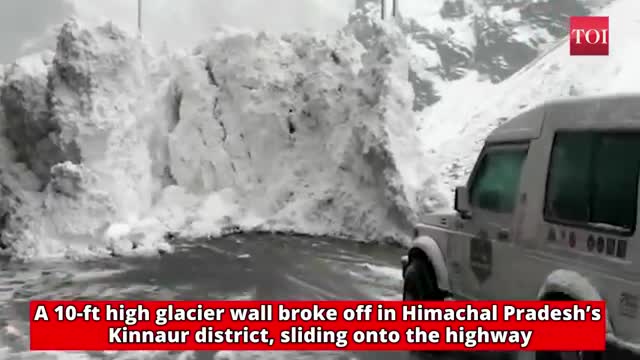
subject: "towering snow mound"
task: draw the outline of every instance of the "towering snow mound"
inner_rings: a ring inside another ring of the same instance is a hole
[[[640,48],[635,37],[640,19],[640,3],[636,0],[618,0],[602,11],[602,15],[610,17],[610,55],[605,57],[569,56],[569,39],[564,39],[558,46],[503,83],[495,85],[474,86],[474,78],[459,84],[449,91],[459,96],[449,97],[434,106],[426,116],[428,124],[423,127],[423,136],[434,165],[440,163],[441,179],[449,189],[466,179],[486,136],[496,127],[516,114],[550,99],[567,96],[610,94],[640,91],[640,85],[636,80],[640,75]],[[463,104],[457,97],[467,99]]]
[[[63,25],[55,53],[24,59],[6,68],[0,87],[0,184],[0,230],[2,247],[16,256],[70,255],[87,252],[115,254],[169,248],[162,235],[167,232],[180,232],[189,235],[217,235],[229,228],[280,230],[343,236],[366,240],[404,240],[415,215],[439,204],[438,198],[426,198],[430,185],[416,133],[417,124],[411,109],[413,94],[407,79],[408,68],[402,35],[393,28],[374,20],[353,24],[326,40],[306,35],[275,36],[220,31],[190,55],[154,54],[135,38],[109,24],[90,29],[75,21]],[[379,35],[379,41],[365,49],[352,35],[366,27]]]

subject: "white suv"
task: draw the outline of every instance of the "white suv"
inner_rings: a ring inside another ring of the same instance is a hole
[[[446,298],[523,300],[528,299],[563,300],[607,300],[608,337],[618,343],[640,344],[640,233],[637,229],[638,217],[640,158],[640,95],[575,98],[551,102],[526,111],[497,128],[487,139],[466,186],[456,189],[455,211],[448,214],[432,214],[416,227],[414,239],[407,256],[403,256],[404,300],[438,300]],[[586,359],[603,359],[604,353],[539,354],[538,359],[564,358],[568,355]]]

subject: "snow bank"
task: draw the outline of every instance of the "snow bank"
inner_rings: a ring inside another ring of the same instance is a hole
[[[190,54],[155,53],[134,37],[109,23],[93,29],[74,20],[65,24],[59,34],[55,53],[24,59],[6,68],[0,91],[0,127],[5,135],[0,138],[0,183],[4,192],[0,208],[2,248],[20,258],[167,251],[171,249],[163,234],[175,231],[189,236],[218,235],[231,229],[290,231],[346,237],[366,241],[390,239],[405,241],[415,216],[440,203],[438,197],[427,197],[431,184],[416,134],[417,123],[410,106],[414,96],[407,80],[408,63],[403,35],[390,25],[371,19],[352,24],[327,39],[301,34],[277,36],[220,30]],[[352,35],[364,28],[379,35],[379,41],[365,49]]]
[[[439,182],[449,194],[453,194],[451,189],[466,179],[483,144],[484,138],[496,127],[516,114],[550,99],[567,96],[623,93],[640,91],[640,86],[636,80],[640,74],[640,49],[634,36],[637,32],[637,25],[640,20],[640,3],[633,0],[618,0],[601,11],[602,15],[610,16],[610,55],[605,57],[569,56],[569,39],[563,39],[557,46],[506,81],[496,85],[479,81],[475,73],[451,85],[443,95],[443,100],[435,105],[425,113],[425,121],[421,133],[431,163],[439,168]]]

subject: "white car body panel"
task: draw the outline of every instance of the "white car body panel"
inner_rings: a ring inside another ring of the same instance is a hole
[[[559,131],[629,131],[640,133],[640,95],[631,94],[618,96],[580,97],[548,103],[524,112],[498,128],[488,138],[467,185],[470,189],[482,158],[495,150],[517,150],[522,147],[526,153],[521,172],[515,207],[510,213],[495,213],[470,205],[470,216],[455,212],[447,214],[431,214],[416,225],[415,238],[405,262],[410,261],[411,252],[420,251],[429,258],[434,268],[439,288],[460,299],[519,300],[539,299],[550,293],[559,293],[577,300],[605,300],[607,304],[607,324],[610,337],[620,339],[620,343],[640,344],[640,226],[630,234],[615,233],[617,230],[590,223],[583,226],[549,221],[544,214],[547,179],[555,134]],[[640,204],[636,210],[640,217]]]

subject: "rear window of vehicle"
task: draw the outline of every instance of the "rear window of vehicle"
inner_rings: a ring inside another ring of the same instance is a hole
[[[547,220],[568,224],[588,225],[599,229],[631,234],[636,230],[638,183],[640,171],[640,133],[623,133],[582,131],[580,132],[558,132],[555,137],[552,151],[546,191],[544,215]]]

